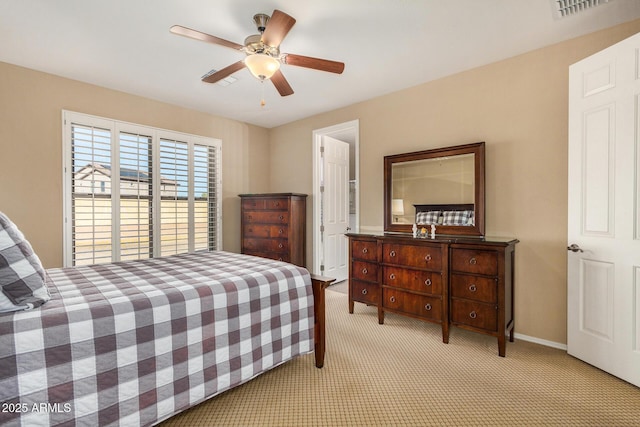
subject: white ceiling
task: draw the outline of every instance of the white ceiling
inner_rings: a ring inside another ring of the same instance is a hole
[[[551,0],[171,0],[0,0],[0,61],[14,64],[269,128],[409,87],[628,21],[640,18],[640,0],[615,0],[563,19],[555,19]],[[231,49],[174,35],[169,32],[170,25],[180,24],[241,44],[246,36],[257,33],[252,18],[255,13],[270,13],[277,8],[298,20],[280,47],[280,51],[341,61],[347,65],[342,76],[283,64],[282,71],[296,93],[282,98],[269,81],[264,86],[245,69],[233,74],[238,80],[230,86],[203,83],[199,78],[213,68],[220,69],[241,59],[243,54]],[[263,90],[266,106],[260,107]]]

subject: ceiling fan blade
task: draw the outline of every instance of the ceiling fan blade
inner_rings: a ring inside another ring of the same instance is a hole
[[[293,94],[294,92],[286,79],[279,69],[270,79],[282,97],[283,96],[287,96]]]
[[[341,62],[334,61],[293,54],[284,54],[282,61],[286,64],[308,68],[340,74],[344,71],[345,64]]]
[[[267,45],[273,47],[278,47],[296,22],[294,18],[285,13],[275,9],[267,24],[266,28],[262,36],[262,42]]]
[[[170,32],[174,34],[183,36],[198,40],[227,47],[238,50],[242,49],[244,46],[221,38],[207,34],[202,32],[178,25],[175,25],[170,28]]]
[[[246,67],[244,61],[239,61],[235,63],[202,78],[202,81],[208,83],[215,83],[240,70]]]

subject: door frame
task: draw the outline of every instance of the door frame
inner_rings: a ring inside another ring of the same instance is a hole
[[[313,209],[313,228],[312,237],[313,247],[312,272],[319,275],[322,274],[320,270],[322,249],[323,250],[320,234],[320,229],[322,213],[321,210],[320,173],[322,160],[320,150],[323,136],[329,136],[339,140],[344,141],[345,135],[354,141],[345,141],[350,144],[354,144],[355,157],[353,162],[354,166],[355,186],[355,229],[351,232],[357,232],[360,226],[359,221],[359,212],[360,206],[358,194],[359,195],[360,172],[359,167],[359,119],[350,121],[323,128],[313,130],[312,135],[312,143],[313,185],[312,197]]]

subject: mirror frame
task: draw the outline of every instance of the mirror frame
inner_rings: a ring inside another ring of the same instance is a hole
[[[448,157],[465,154],[474,154],[474,170],[475,174],[474,203],[475,226],[448,226],[440,225],[436,227],[436,235],[461,235],[484,236],[485,228],[485,142],[446,147],[422,151],[385,156],[384,161],[384,232],[397,232],[412,233],[412,224],[401,224],[393,223],[391,210],[392,200],[392,166],[398,163],[442,157]]]

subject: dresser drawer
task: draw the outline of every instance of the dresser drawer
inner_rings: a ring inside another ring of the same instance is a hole
[[[272,225],[254,224],[244,226],[244,237],[275,238],[288,238],[288,227],[285,225]]]
[[[382,284],[424,293],[442,295],[442,275],[437,272],[431,272],[427,271],[406,269],[399,267],[393,267],[385,266],[383,269],[383,277]]]
[[[375,240],[352,240],[351,245],[351,257],[354,259],[358,259],[368,261],[376,261],[377,257],[377,245]]]
[[[442,313],[442,299],[437,297],[420,295],[408,293],[395,289],[389,288],[383,288],[383,307],[393,311],[398,311],[410,314],[431,320],[436,320],[441,321]]]
[[[249,199],[243,198],[242,201],[241,207],[243,211],[250,210],[264,210],[266,205],[266,203],[265,199],[259,198],[261,199]]]
[[[243,213],[243,219],[245,223],[253,223],[276,224],[289,224],[289,213],[285,211],[284,212],[274,211],[247,211]]]
[[[497,303],[497,279],[471,275],[452,274],[450,277],[451,286],[450,293],[452,297],[456,297],[480,301],[488,303]]]
[[[279,261],[287,262],[291,262],[289,254],[287,253],[264,252],[248,250],[243,250],[243,254],[255,256],[263,258],[271,259]]]
[[[451,322],[461,324],[493,332],[497,331],[497,317],[498,311],[495,305],[491,304],[485,304],[466,300],[452,299],[450,312],[451,314]]]
[[[253,199],[242,199],[242,210],[288,210],[289,205],[287,198],[257,198]]]
[[[461,249],[455,248],[451,250],[451,269],[454,271],[464,272],[487,275],[497,275],[498,271],[498,256],[497,252],[488,250]]]
[[[366,281],[373,282],[377,282],[378,276],[378,265],[374,263],[365,262],[361,261],[353,261],[351,274],[353,278]]]
[[[379,301],[379,287],[377,283],[373,283],[356,280],[350,280],[350,286],[351,298],[356,301],[361,302],[372,305],[378,305]]]
[[[288,210],[289,206],[289,199],[285,198],[272,198],[265,201],[266,209],[273,210]]]
[[[244,254],[246,251],[259,252],[268,252],[283,253],[288,251],[288,242],[284,239],[276,239],[244,238],[242,244],[242,249]]]
[[[437,270],[442,269],[442,260],[441,245],[436,245],[431,246],[423,245],[411,245],[401,244],[383,243],[383,263],[392,264]]]

